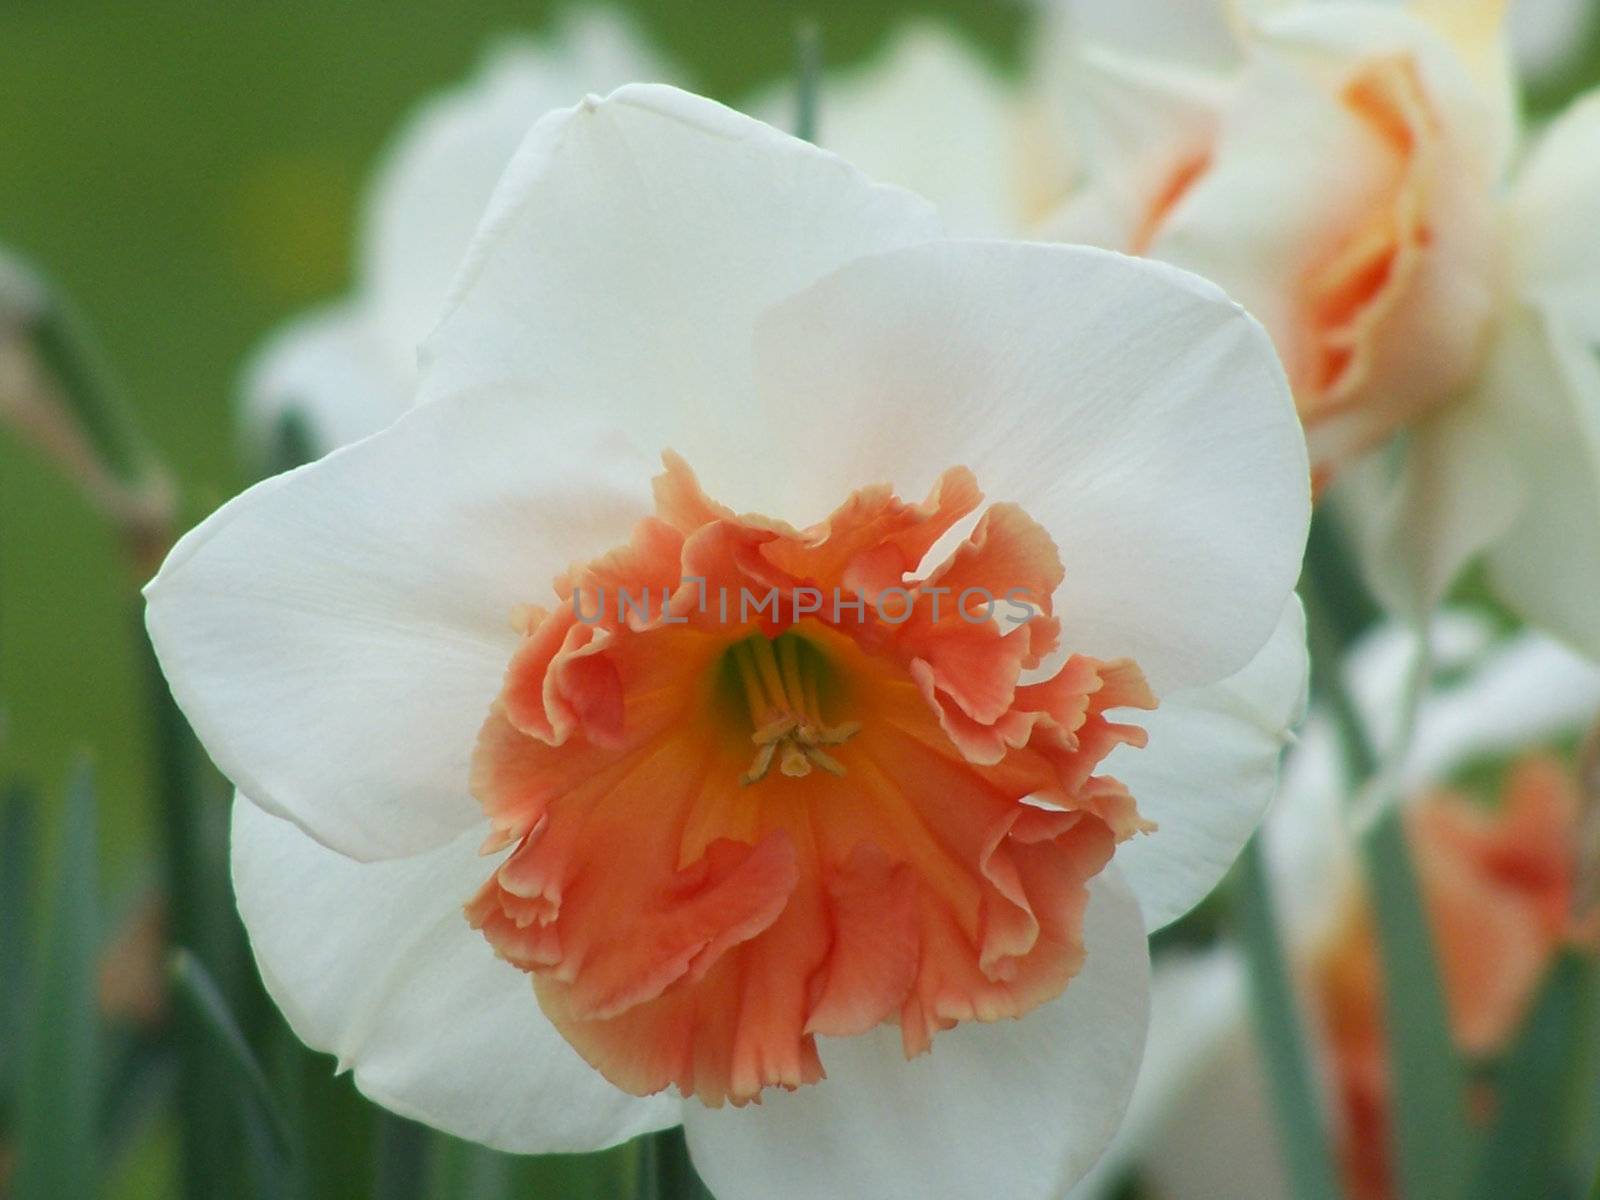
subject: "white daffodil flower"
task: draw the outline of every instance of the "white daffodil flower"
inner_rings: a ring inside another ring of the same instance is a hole
[[[1592,724],[1600,707],[1600,668],[1549,639],[1529,632],[1495,639],[1487,622],[1464,613],[1446,612],[1434,627],[1433,653],[1448,681],[1430,692],[1419,709],[1416,734],[1401,770],[1402,788],[1414,808],[1434,807],[1431,823],[1413,823],[1411,833],[1425,885],[1442,874],[1448,881],[1428,889],[1436,926],[1443,930],[1449,989],[1451,951],[1447,909],[1471,915],[1470,937],[1490,948],[1495,960],[1450,997],[1460,1036],[1478,1050],[1505,1033],[1506,1018],[1520,1015],[1550,951],[1539,932],[1524,929],[1526,899],[1511,886],[1498,893],[1459,869],[1461,812],[1475,811],[1473,836],[1497,842],[1510,833],[1520,862],[1571,850],[1573,813],[1539,811],[1559,782],[1537,763],[1517,774],[1498,818],[1489,818],[1472,803],[1442,804],[1437,790],[1452,774],[1474,763],[1533,752]],[[1278,1151],[1276,1127],[1250,1020],[1246,966],[1233,945],[1224,941],[1210,950],[1179,952],[1156,961],[1150,1039],[1127,1121],[1095,1172],[1071,1193],[1074,1200],[1110,1197],[1128,1169],[1136,1169],[1156,1200],[1229,1200],[1242,1194],[1269,1200],[1291,1194]],[[1383,1137],[1354,1128],[1347,1109],[1364,1085],[1331,1027],[1365,1029],[1350,992],[1349,914],[1359,875],[1344,816],[1352,789],[1332,724],[1315,711],[1285,765],[1282,792],[1263,828],[1269,868],[1275,882],[1283,937],[1302,976],[1318,1061],[1330,1072],[1329,1097],[1344,1130],[1341,1157],[1355,1194],[1384,1194]],[[1392,625],[1369,635],[1350,658],[1345,675],[1370,729],[1392,729],[1402,702],[1394,687],[1412,652],[1412,633]],[[1496,927],[1507,922],[1516,953],[1507,953]]]
[[[1128,53],[1169,58],[1193,66],[1224,70],[1236,66],[1244,53],[1250,23],[1297,0],[1198,0],[1192,3],[1174,3],[1170,0],[1038,0],[1045,13],[1044,26],[1057,41],[1055,64],[1060,67],[1060,53],[1074,42],[1094,44]],[[1496,0],[1494,8],[1504,12],[1512,54],[1519,77],[1541,78],[1564,69],[1574,48],[1588,35],[1595,14],[1592,0]],[[1484,7],[1470,0],[1381,0],[1374,2],[1427,7],[1436,13],[1447,5],[1463,12]],[[1349,0],[1301,0],[1310,3],[1345,3]]]
[[[148,590],[148,627],[175,695],[217,763],[235,783],[234,884],[264,981],[302,1038],[335,1054],[369,1096],[406,1115],[508,1151],[588,1150],[682,1121],[696,1165],[718,1197],[1054,1197],[1089,1168],[1118,1125],[1140,1058],[1146,1015],[1147,936],[1213,889],[1269,803],[1279,751],[1301,706],[1307,667],[1296,580],[1311,505],[1303,440],[1281,368],[1261,327],[1212,286],[1171,267],[1084,248],[945,240],[927,202],[868,180],[837,157],[708,101],[663,87],[632,86],[540,121],[510,164],[424,354],[420,403],[383,431],[242,494],[181,540]]]
[[[1600,258],[1592,232],[1600,207],[1600,95],[1579,100],[1524,152],[1498,0],[1418,0],[1410,5],[1347,3],[1274,4],[1247,25],[1230,5],[1192,5],[1239,38],[1232,61],[1205,54],[1197,64],[1084,49],[1076,72],[1089,178],[1049,227],[1052,235],[1160,258],[1213,278],[1264,322],[1283,356],[1307,431],[1316,478],[1351,518],[1373,588],[1395,614],[1414,619],[1435,607],[1468,562],[1481,557],[1498,596],[1522,616],[1595,655],[1600,653],[1600,537],[1600,303]]]
[[[573,14],[540,40],[507,40],[489,53],[472,80],[425,103],[400,129],[369,189],[360,225],[355,287],[349,296],[295,320],[272,336],[248,367],[242,389],[244,432],[255,456],[271,442],[286,413],[298,414],[316,455],[358,439],[388,424],[411,404],[416,388],[418,348],[439,317],[449,288],[494,187],[531,124],[549,111],[569,106],[582,96],[638,80],[674,81],[678,73],[665,65],[622,17],[603,9]]]
[[[1043,13],[1029,33],[1020,78],[1010,78],[948,24],[926,18],[910,20],[893,31],[884,47],[865,60],[826,70],[819,94],[816,140],[882,181],[903,185],[934,201],[951,232],[969,236],[1027,236],[1061,206],[1082,168],[1076,107],[1080,51],[1086,45],[1178,63],[1217,74],[1236,69],[1246,50],[1249,22],[1288,0],[1127,0],[1040,0]],[[1524,75],[1544,76],[1560,69],[1567,50],[1584,36],[1589,0],[1519,0],[1512,6],[1508,29],[1516,62]],[[739,107],[782,129],[791,127],[796,115],[795,82],[784,78],[765,87]]]

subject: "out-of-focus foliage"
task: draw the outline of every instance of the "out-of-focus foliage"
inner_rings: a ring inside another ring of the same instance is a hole
[[[15,1184],[35,1195],[77,1195],[99,1177],[112,1198],[254,1194],[310,1198],[551,1195],[599,1200],[628,1191],[638,1171],[638,1148],[575,1159],[515,1160],[382,1116],[289,1034],[253,980],[222,877],[226,813],[221,781],[196,766],[193,747],[163,709],[152,738],[151,683],[134,596],[140,573],[102,517],[31,447],[0,436],[0,917],[0,1196]],[[142,428],[182,486],[183,528],[250,482],[236,431],[236,391],[245,358],[283,318],[340,293],[349,284],[361,196],[387,143],[418,101],[467,77],[496,38],[539,32],[575,3],[491,0],[467,6],[369,0],[214,5],[195,0],[15,0],[0,7],[0,243],[38,265],[79,310]],[[716,0],[642,0],[619,4],[701,90],[730,101],[793,70],[798,23],[813,18],[835,63],[867,56],[905,14],[944,16],[1002,63],[1016,60],[1023,10],[991,0],[729,4]],[[198,950],[176,1002],[161,987],[165,941]],[[51,1135],[27,1139],[49,1151],[17,1173],[14,1136],[37,1126]],[[84,774],[66,804],[70,765],[85,748],[94,754],[93,808]],[[78,1108],[40,1113],[35,1097],[48,1095]],[[262,1079],[284,1111],[263,1114]],[[166,874],[168,897],[158,903],[152,886]]]
[[[544,0],[487,0],[467,6],[369,0],[214,5],[195,0],[13,0],[0,8],[0,239],[41,265],[84,310],[125,382],[143,423],[186,490],[185,526],[247,483],[235,451],[232,398],[242,359],[283,317],[339,292],[347,282],[360,194],[387,139],[417,100],[468,75],[488,42],[501,35],[540,30],[563,6]],[[105,529],[57,476],[11,439],[0,439],[0,774],[57,780],[92,730],[104,800],[104,841],[110,863],[123,862],[148,839],[150,816],[140,805],[147,773],[127,578]],[[870,53],[900,18],[913,13],[945,17],[1004,62],[1016,58],[1024,11],[1001,0],[833,0],[736,4],[713,0],[638,0],[619,5],[710,94],[729,100],[792,68],[797,21],[815,18],[830,61],[847,62]]]

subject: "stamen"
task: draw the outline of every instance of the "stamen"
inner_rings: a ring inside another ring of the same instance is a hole
[[[773,709],[784,708],[785,689],[778,668],[771,641],[759,635],[748,640],[745,644],[750,650],[761,683],[765,689],[767,697]]]
[[[820,747],[842,745],[863,728],[858,720],[828,727],[822,720],[819,698],[819,667],[816,650],[791,633],[773,639],[757,634],[733,647],[732,659],[739,673],[753,729],[751,739],[757,749],[749,769],[740,777],[746,786],[766,778],[775,760],[783,776],[802,779],[816,767],[836,776],[845,774],[844,764]]]
[[[771,708],[756,672],[753,652],[748,641],[736,646],[733,652],[746,697],[748,708],[753,718],[765,722],[765,714],[769,713]],[[759,719],[755,714],[763,714]]]
[[[777,747],[777,742],[773,741],[761,746],[756,755],[751,767],[741,778],[741,783],[748,785],[758,781],[764,776],[770,767]]]

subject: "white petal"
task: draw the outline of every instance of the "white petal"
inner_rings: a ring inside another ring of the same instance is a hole
[[[401,128],[369,191],[363,221],[359,288],[351,300],[293,323],[277,333],[247,374],[244,390],[247,433],[256,454],[275,433],[278,416],[292,408],[306,417],[318,454],[365,436],[388,424],[414,401],[417,347],[441,314],[450,287],[495,186],[525,134],[546,112],[571,105],[588,92],[609,90],[630,80],[664,78],[668,73],[618,14],[589,12],[572,16],[547,39],[500,44],[470,81],[426,102]]]
[[[1291,598],[1271,640],[1244,669],[1221,683],[1179,690],[1163,697],[1157,711],[1134,717],[1150,734],[1147,748],[1119,747],[1106,762],[1104,771],[1127,784],[1142,814],[1158,823],[1156,832],[1139,836],[1117,849],[1116,860],[1140,900],[1148,928],[1155,930],[1183,915],[1212,890],[1228,870],[1268,808],[1276,789],[1280,756],[1304,710],[1308,669],[1304,615],[1297,598]]]
[[[1303,439],[1280,367],[1261,328],[1213,287],[1171,267],[1085,248],[1014,243],[948,242],[915,247],[856,263],[771,313],[757,334],[766,417],[800,505],[811,492],[838,499],[866,481],[892,481],[905,494],[921,494],[944,468],[964,462],[991,498],[1019,502],[1057,540],[1067,579],[1056,598],[1070,648],[1106,657],[1133,655],[1157,689],[1216,680],[1241,668],[1272,634],[1299,569],[1310,503]]]
[[[1324,705],[1311,710],[1284,762],[1279,794],[1262,827],[1263,846],[1273,887],[1281,933],[1290,949],[1313,947],[1329,935],[1342,914],[1338,899],[1351,893],[1359,881],[1359,864],[1350,821],[1360,781],[1352,778],[1338,727]],[[1391,621],[1371,629],[1352,645],[1340,666],[1359,717],[1380,757],[1387,756],[1408,702],[1406,696],[1420,651],[1419,629]],[[1430,661],[1440,673],[1470,671],[1492,644],[1493,627],[1482,615],[1464,610],[1444,610],[1429,623]],[[1418,702],[1414,747],[1438,740],[1425,732],[1434,726],[1440,693],[1431,691]],[[1400,770],[1407,800],[1414,799],[1423,783],[1438,783],[1439,775],[1421,778],[1415,768],[1419,758],[1412,752]]]
[[[1261,22],[1265,37],[1312,51],[1371,58],[1390,54],[1410,54],[1424,79],[1434,117],[1445,127],[1451,139],[1476,148],[1495,176],[1504,171],[1516,146],[1519,116],[1508,43],[1503,27],[1506,0],[1407,0],[1403,3],[1292,3]]]
[[[1274,337],[1293,381],[1315,379],[1322,345],[1305,318],[1302,284],[1363,219],[1387,201],[1394,163],[1365,120],[1342,99],[1345,82],[1358,64],[1400,54],[1416,65],[1439,128],[1425,163],[1430,253],[1422,257],[1404,302],[1375,332],[1363,394],[1369,401],[1312,428],[1312,458],[1319,466],[1343,461],[1384,431],[1386,415],[1451,392],[1470,374],[1493,303],[1496,237],[1491,200],[1498,175],[1487,106],[1461,65],[1438,37],[1400,12],[1369,5],[1359,18],[1333,5],[1300,5],[1267,24],[1270,31],[1232,91],[1209,167],[1173,207],[1148,252],[1214,280],[1261,320]]]
[[[1053,1200],[1091,1166],[1112,1136],[1128,1101],[1144,1041],[1148,998],[1148,958],[1137,903],[1110,870],[1094,883],[1086,920],[1087,962],[1060,998],[1015,1021],[965,1024],[936,1038],[931,1054],[906,1063],[897,1030],[887,1026],[861,1037],[825,1042],[820,1050],[828,1078],[818,1085],[764,1097],[762,1105],[712,1110],[686,1105],[684,1116],[692,1158],[718,1200],[799,1200],[867,1196],[880,1200],[967,1200],[982,1195],[1017,1200]]]
[[[1175,1095],[1168,1109],[1168,1119],[1154,1128],[1147,1139],[1139,1176],[1152,1195],[1180,1200],[1287,1200],[1292,1194],[1280,1153],[1278,1125],[1253,1031],[1237,1025],[1204,1061],[1198,1063],[1186,1090]]]
[[[517,604],[555,602],[550,582],[573,561],[593,557],[625,541],[633,521],[649,510],[650,464],[615,437],[557,437],[531,417],[520,396],[483,396],[415,409],[384,431],[306,467],[259,484],[223,507],[181,540],[146,591],[148,628],[173,693],[219,768],[265,808],[298,822],[325,843],[358,858],[397,856],[435,846],[476,822],[481,812],[466,790],[473,743],[517,642],[510,618]]]
[[[1510,529],[1487,550],[1490,580],[1501,599],[1525,619],[1565,639],[1592,656],[1600,658],[1600,602],[1600,489],[1600,358],[1591,339],[1566,326],[1558,317],[1520,316],[1501,340],[1515,341],[1520,371],[1499,380],[1499,398],[1508,446],[1526,483],[1524,505]]]
[[[1247,6],[1238,0],[1183,0],[1182,4],[1167,0],[1048,0],[1048,6],[1069,36],[1077,42],[1213,70],[1234,65],[1240,54],[1241,19]]]
[[[1018,100],[1004,78],[967,44],[939,23],[923,20],[901,28],[884,51],[869,62],[826,75],[818,106],[817,144],[838,153],[878,181],[903,185],[935,202],[948,230],[961,235],[1002,235],[1016,231],[1022,219],[1017,137]],[[747,110],[781,128],[791,127],[795,113],[795,88],[785,81],[754,100]]]
[[[1507,20],[1508,0],[1409,0],[1408,10],[1441,35],[1464,64],[1483,97],[1488,101],[1494,120],[1493,136],[1500,144],[1501,161],[1512,152],[1518,127],[1520,100],[1513,60],[1513,41],[1509,35],[1520,24],[1526,26],[1526,20]]]
[[[1541,746],[1589,727],[1600,710],[1600,665],[1536,633],[1522,633],[1493,648],[1462,682],[1440,688],[1428,697],[1420,711],[1403,777],[1414,788],[1440,780],[1473,761],[1511,754]]]
[[[522,388],[554,421],[569,411],[623,423],[649,452],[671,446],[690,460],[711,495],[738,508],[791,516],[770,503],[773,475],[785,467],[766,454],[768,436],[753,408],[750,330],[760,310],[857,256],[933,237],[938,225],[930,205],[902,190],[874,185],[840,159],[704,99],[663,87],[630,87],[540,122],[516,156],[456,285],[458,299],[425,350],[424,396],[458,393],[491,384]],[[824,510],[844,493],[819,501]]]
[[[368,309],[360,303],[344,303],[310,313],[277,332],[248,367],[242,389],[245,431],[253,455],[259,456],[273,444],[284,416],[293,413],[303,420],[317,455],[361,438],[391,423],[411,402],[414,370],[409,358],[396,357],[383,333],[375,328]]]
[[[1519,288],[1525,296],[1562,318],[1592,342],[1600,342],[1600,240],[1594,233],[1600,214],[1600,92],[1599,88],[1575,102],[1551,124],[1521,170],[1511,200],[1512,227],[1511,242]]]
[[[336,1055],[365,1095],[392,1110],[470,1140],[514,1152],[584,1151],[601,1148],[681,1120],[677,1099],[635,1097],[617,1090],[580,1059],[542,1015],[526,975],[496,958],[484,939],[469,926],[460,908],[496,864],[476,853],[487,825],[420,856],[381,863],[356,863],[314,842],[294,825],[265,812],[242,796],[235,800],[232,838],[233,884],[263,982],[298,1036],[310,1046]]]
[[[1279,793],[1262,827],[1263,845],[1282,933],[1289,947],[1309,947],[1325,936],[1342,913],[1337,901],[1357,884],[1359,866],[1347,819],[1357,782],[1351,778],[1337,727],[1326,710],[1318,707],[1310,713],[1284,760]],[[1382,756],[1400,721],[1407,683],[1420,648],[1417,629],[1390,621],[1366,633],[1351,646],[1341,665],[1347,686],[1369,736]],[[1429,624],[1430,660],[1440,672],[1467,670],[1492,644],[1493,627],[1484,617],[1464,610],[1444,610]],[[1434,697],[1424,696],[1419,708],[1418,730],[1431,724]]]
[[[588,11],[573,15],[541,41],[509,41],[499,46],[469,83],[431,100],[402,129],[371,193],[364,231],[363,280],[375,321],[408,366],[414,365],[416,348],[441,315],[449,289],[497,183],[528,130],[546,113],[573,105],[590,92],[607,92],[628,82],[667,79],[671,73],[618,13]]]
[[[1150,226],[1178,179],[1211,156],[1226,92],[1216,80],[1155,62],[1101,51],[1084,51],[1071,75],[1071,99],[1091,176],[1041,231],[1051,240],[1085,243],[1134,253],[1148,236]]]
[[[1358,711],[1363,715],[1368,736],[1381,761],[1391,762],[1396,751],[1395,737],[1408,736],[1406,727],[1419,672],[1427,670],[1430,693],[1449,681],[1470,672],[1495,647],[1498,631],[1494,621],[1488,614],[1468,608],[1447,608],[1436,611],[1425,625],[1429,643],[1425,663],[1421,652],[1423,625],[1394,621],[1385,622],[1363,633],[1347,652],[1341,665],[1344,680]],[[1421,701],[1425,708],[1431,696],[1425,694]]]
[[[1328,243],[1327,230],[1342,227],[1381,183],[1383,162],[1360,123],[1297,61],[1285,62],[1281,55],[1261,53],[1232,93],[1208,169],[1184,195],[1163,223],[1148,252],[1217,280],[1272,331],[1294,375],[1298,359],[1297,283]]]
[[[1331,497],[1348,519],[1367,584],[1392,614],[1415,623],[1439,605],[1466,565],[1509,528],[1523,504],[1526,486],[1510,453],[1502,394],[1520,394],[1531,350],[1525,335],[1512,330],[1497,337],[1468,392],[1445,402],[1435,413],[1412,427],[1398,444],[1382,447],[1348,467]]]
[[[1358,878],[1359,865],[1346,817],[1353,796],[1338,730],[1325,710],[1313,710],[1304,723],[1297,742],[1285,757],[1280,791],[1262,827],[1263,848],[1275,897],[1279,929],[1287,944],[1297,948],[1310,947],[1327,934],[1340,914],[1339,901]]]
[[[1420,700],[1410,747],[1397,772],[1404,798],[1414,799],[1476,761],[1515,754],[1566,737],[1590,725],[1600,707],[1600,667],[1540,635],[1525,632],[1495,641],[1484,639],[1487,623],[1477,614],[1447,609],[1430,626],[1437,683]],[[1335,727],[1326,713],[1314,710],[1285,761],[1280,796],[1264,824],[1265,847],[1289,944],[1307,946],[1326,931],[1338,910],[1327,901],[1352,887],[1359,871],[1346,820],[1356,782],[1350,779]],[[1346,679],[1367,729],[1375,737],[1396,727],[1401,678],[1410,670],[1416,631],[1392,624],[1378,627],[1357,642],[1346,659]]]
[[[1234,947],[1225,942],[1198,953],[1176,951],[1156,959],[1152,970],[1149,1036],[1128,1113],[1110,1148],[1087,1178],[1069,1193],[1070,1200],[1113,1200],[1127,1174],[1165,1135],[1173,1123],[1195,1119],[1195,1094],[1203,1083],[1214,1082],[1219,1069],[1229,1064],[1239,1040],[1250,1038],[1246,969]]]

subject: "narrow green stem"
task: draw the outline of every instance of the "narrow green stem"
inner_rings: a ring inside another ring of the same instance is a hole
[[[1600,1089],[1595,1085],[1600,1076],[1600,962],[1590,953],[1581,970],[1575,1033],[1566,1049],[1570,1070],[1565,1085],[1566,1127],[1563,1131],[1563,1154],[1578,1176],[1600,1159]]]
[[[709,1200],[709,1194],[700,1181],[690,1160],[684,1131],[681,1126],[644,1136],[639,1142],[639,1170],[636,1191],[637,1200]]]
[[[1328,1123],[1306,1047],[1305,1031],[1291,979],[1290,966],[1282,946],[1265,858],[1258,835],[1250,841],[1241,857],[1235,895],[1236,923],[1249,970],[1252,1009],[1264,1059],[1285,1157],[1296,1200],[1336,1200],[1339,1195],[1337,1176],[1327,1140]]]
[[[373,1192],[374,1200],[425,1200],[434,1139],[431,1129],[387,1111],[380,1110],[377,1117],[375,1180]]]
[[[1377,819],[1358,839],[1375,910],[1383,988],[1383,1013],[1393,1094],[1391,1132],[1402,1195],[1452,1200],[1466,1195],[1472,1177],[1474,1140],[1467,1119],[1468,1073],[1452,1039],[1448,1008],[1431,928],[1405,834],[1402,808],[1389,800],[1379,807]]]
[[[101,1186],[97,1124],[104,1086],[104,1037],[95,991],[100,915],[97,881],[99,806],[93,776],[86,762],[75,769],[62,809],[62,827],[50,885],[51,896],[21,1043],[23,1059],[15,1126],[9,1133],[17,1148],[17,1168],[8,1193],[21,1200],[98,1196]]]
[[[1451,1038],[1449,1016],[1429,920],[1410,854],[1396,782],[1415,728],[1415,712],[1428,677],[1427,627],[1420,628],[1417,657],[1407,677],[1404,707],[1380,756],[1340,670],[1347,649],[1361,622],[1350,619],[1347,599],[1351,583],[1339,539],[1324,520],[1310,546],[1301,588],[1306,604],[1313,663],[1313,687],[1334,717],[1343,747],[1354,805],[1356,840],[1375,912],[1383,990],[1383,1014],[1393,1095],[1391,1136],[1400,1194],[1419,1200],[1459,1200],[1469,1188],[1473,1159],[1466,1104],[1467,1072]]]
[[[1552,1196],[1580,1195],[1579,1176],[1593,1161],[1578,1132],[1588,1123],[1586,1110],[1595,1081],[1587,1047],[1595,1006],[1595,960],[1591,953],[1574,947],[1563,950],[1552,964],[1496,1076],[1494,1115],[1480,1140],[1473,1200],[1540,1200]]]
[[[823,57],[820,29],[814,20],[804,20],[798,25],[796,33],[796,100],[795,137],[814,143],[817,139],[820,92]]]
[[[1357,583],[1349,557],[1335,527],[1325,513],[1319,512],[1313,522],[1299,590],[1306,609],[1309,647],[1312,658],[1312,692],[1326,705],[1336,724],[1349,778],[1360,783],[1377,774],[1380,760],[1362,716],[1341,672],[1347,651],[1372,620],[1372,603]]]
[[[32,352],[33,396],[24,425],[96,506],[117,525],[139,572],[155,566],[172,540],[176,497],[171,477],[138,425],[132,408],[87,325],[69,299],[56,290],[37,283],[38,301],[14,332]]]
[[[165,476],[151,447],[142,434],[114,376],[74,305],[57,291],[52,291],[34,329],[34,343],[38,354],[62,386],[63,395],[102,462],[118,480],[130,485],[143,485]]]
[[[33,792],[18,781],[0,787],[0,1028],[10,1031],[26,1028],[34,955],[33,887],[37,865],[35,858],[38,802]],[[22,1057],[18,1038],[11,1036],[0,1038],[0,1095],[14,1096]]]
[[[186,721],[174,701],[142,630],[138,633],[149,698],[158,808],[163,833],[164,883],[170,915],[170,938],[175,944],[200,948],[212,966],[218,966],[220,906],[226,903],[216,882],[219,866],[207,849],[199,797],[201,766],[200,751]],[[173,1020],[180,1067],[177,1096],[185,1197],[195,1200],[218,1194],[226,1179],[239,1183],[237,1156],[229,1148],[237,1136],[236,1122],[218,1097],[226,1092],[227,1070],[209,1043],[203,1021],[193,1009],[181,1006]]]
[[[247,1042],[215,981],[190,951],[181,947],[173,953],[170,965],[171,980],[177,994],[199,1019],[232,1068],[234,1078],[243,1086],[239,1089],[255,1107],[272,1139],[271,1149],[282,1162],[274,1166],[286,1165],[292,1153],[292,1134],[280,1111],[268,1079]]]

